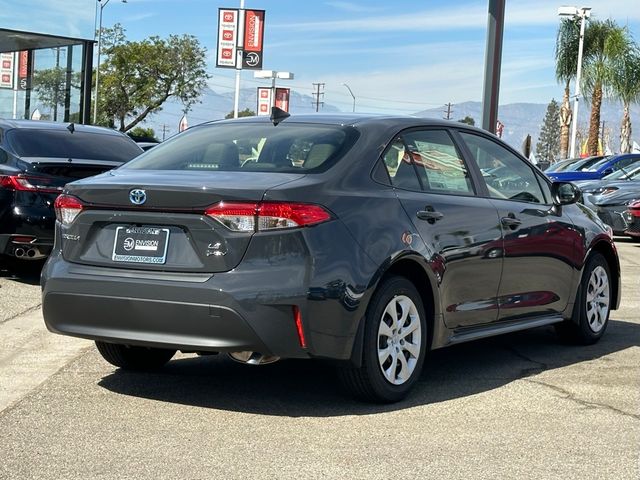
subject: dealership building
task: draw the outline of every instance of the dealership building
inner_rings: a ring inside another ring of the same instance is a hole
[[[53,0],[37,7],[26,7],[20,2],[10,2],[0,15],[0,95],[0,118],[11,119],[37,119],[69,122],[90,123],[91,97],[96,3],[92,0]]]

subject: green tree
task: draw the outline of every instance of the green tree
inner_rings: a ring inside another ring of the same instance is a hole
[[[620,153],[629,153],[631,150],[631,140],[632,128],[630,114],[630,104],[640,102],[640,49],[637,44],[633,43],[627,51],[613,60],[609,79],[613,96],[621,101],[623,105],[623,115],[621,123],[620,138]]]
[[[53,68],[37,70],[33,73],[32,88],[37,95],[40,103],[54,112],[51,116],[56,117],[58,107],[64,107],[65,94],[67,79],[67,69],[58,66]],[[71,75],[71,83],[70,88],[80,90],[80,72],[73,72]]]
[[[561,128],[560,113],[560,106],[553,98],[548,105],[536,146],[536,156],[539,161],[543,161],[553,163],[560,153],[560,132]]]
[[[570,82],[575,79],[577,70],[577,62],[580,28],[580,21],[575,19],[562,19],[557,33],[555,51],[555,61],[556,79],[564,85],[564,91],[562,105],[560,109],[560,158],[567,158],[569,151],[569,132],[572,119],[572,112],[569,99],[570,97]]]
[[[463,118],[458,120],[458,122],[466,124],[473,126],[475,125],[475,120],[470,116],[466,116]]]
[[[161,110],[163,104],[170,98],[179,99],[187,109],[196,102],[206,84],[206,50],[193,35],[171,35],[166,39],[153,36],[141,41],[127,41],[124,36],[124,30],[117,25],[113,28],[105,31],[104,53],[107,60],[100,66],[100,80],[99,105],[100,123],[116,127],[121,131],[129,131],[150,115]]]
[[[129,136],[135,139],[146,139],[158,141],[154,130],[150,127],[146,128],[138,126],[126,132]]]
[[[254,116],[256,115],[254,111],[253,111],[248,108],[245,109],[238,112],[238,117],[249,117]],[[234,112],[232,109],[226,116],[225,114],[225,119],[230,119],[234,118]]]
[[[603,95],[606,89],[610,88],[611,71],[615,66],[616,59],[620,56],[626,54],[631,46],[630,38],[626,29],[619,26],[612,20],[592,20],[585,31],[584,49],[585,53],[584,76],[584,90],[591,95],[591,107],[587,153],[591,155],[598,155],[600,124],[600,114]]]

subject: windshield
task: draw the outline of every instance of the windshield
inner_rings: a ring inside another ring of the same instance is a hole
[[[603,180],[617,180],[621,179],[632,178],[637,175],[640,171],[640,167],[634,167],[634,164],[633,164],[625,168],[621,168],[603,177]]]
[[[565,160],[556,163],[547,168],[544,172],[558,172],[566,170],[578,163],[584,161],[584,159],[576,158]]]
[[[585,171],[594,172],[598,171],[601,167],[609,162],[608,156],[603,158],[595,158],[590,162],[584,163],[574,170],[578,171]]]
[[[139,158],[122,167],[126,169],[160,170],[249,171],[306,173],[310,171],[323,171],[343,156],[357,138],[357,131],[350,127],[287,123],[277,125],[258,123],[243,123],[211,124],[190,129],[150,150]]]
[[[128,161],[143,152],[132,140],[122,135],[118,135],[86,132],[76,130],[73,134],[67,130],[13,129],[7,132],[7,142],[19,157],[39,157],[72,159],[101,160],[123,162]]]

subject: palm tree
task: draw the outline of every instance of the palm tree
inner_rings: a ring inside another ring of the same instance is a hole
[[[584,56],[585,60],[584,71],[584,90],[591,93],[591,108],[587,153],[591,155],[597,155],[600,125],[600,113],[604,90],[610,87],[609,80],[614,61],[629,50],[630,38],[626,29],[617,25],[614,21],[609,19],[604,21],[594,20],[587,26],[585,34]]]
[[[569,99],[570,97],[570,82],[576,77],[580,29],[580,19],[563,19],[560,24],[557,34],[555,52],[556,74],[556,79],[564,84],[564,92],[563,101],[560,110],[560,158],[567,158],[569,147],[569,133],[572,117],[572,112]]]
[[[635,103],[640,101],[640,49],[637,44],[633,43],[626,53],[620,56],[613,61],[609,79],[613,96],[620,100],[623,104],[624,111],[621,124],[620,143],[620,153],[629,153],[631,150],[631,137],[632,129],[629,109],[631,103]]]

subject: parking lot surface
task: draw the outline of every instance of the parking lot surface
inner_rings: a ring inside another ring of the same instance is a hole
[[[21,385],[17,393],[10,388],[0,389],[0,429],[1,433],[0,478],[205,478],[493,478],[640,479],[640,245],[623,239],[618,243],[623,269],[623,308],[614,312],[604,339],[588,348],[560,344],[549,327],[463,345],[431,353],[420,382],[406,401],[388,406],[367,405],[352,400],[339,390],[332,368],[317,362],[287,361],[261,367],[241,366],[222,356],[179,355],[160,374],[123,373],[103,361],[90,342],[56,336],[45,331],[38,309],[37,276],[0,275],[0,380]]]

